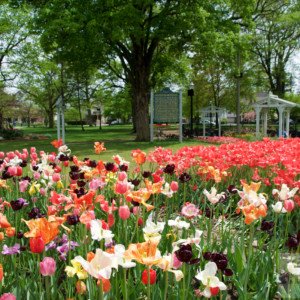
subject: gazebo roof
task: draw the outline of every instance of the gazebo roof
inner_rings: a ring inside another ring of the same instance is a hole
[[[267,97],[264,98],[258,101],[252,105],[255,108],[273,108],[271,107],[277,108],[281,107],[286,108],[300,107],[300,105],[297,104],[280,98],[276,95],[275,95],[270,92]]]

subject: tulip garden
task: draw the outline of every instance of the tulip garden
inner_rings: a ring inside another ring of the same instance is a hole
[[[99,160],[80,159],[72,154],[70,149],[60,141],[53,141],[53,153],[37,152],[35,148],[11,151],[7,153],[0,152],[0,299],[154,299],[296,299],[300,297],[299,225],[300,185],[300,139],[265,140],[249,143],[241,140],[214,146],[184,147],[175,152],[170,149],[156,148],[147,154],[138,149],[131,152],[132,161],[126,161],[116,153],[109,161],[102,161],[101,154],[106,151],[103,143],[95,142],[94,148]]]

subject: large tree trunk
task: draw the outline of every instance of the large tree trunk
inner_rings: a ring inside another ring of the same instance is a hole
[[[4,129],[3,128],[3,114],[0,110],[0,130]]]
[[[147,90],[140,88],[141,89],[134,92],[134,97],[136,100],[136,114],[135,118],[136,130],[136,140],[139,141],[150,141],[149,117],[149,97],[147,91]]]
[[[47,110],[48,117],[49,121],[49,128],[54,128],[54,110],[50,108],[51,109]]]

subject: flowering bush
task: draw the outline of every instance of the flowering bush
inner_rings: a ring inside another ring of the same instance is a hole
[[[101,161],[101,153],[106,151],[103,143],[95,142],[94,149],[100,160],[78,159],[60,140],[51,142],[58,151],[37,153],[35,148],[12,151],[7,153],[0,152],[0,299],[146,299],[195,299],[201,297],[216,297],[224,299],[228,296],[238,294],[240,299],[251,299],[296,298],[299,269],[295,255],[291,255],[287,261],[281,253],[298,251],[300,238],[298,223],[299,218],[300,158],[300,139],[292,139],[272,141],[265,139],[261,142],[248,143],[244,141],[216,146],[184,147],[174,153],[171,149],[157,148],[148,154],[138,149],[131,152],[133,166],[118,155],[113,156],[110,162]],[[289,271],[288,285],[284,285],[284,278]]]

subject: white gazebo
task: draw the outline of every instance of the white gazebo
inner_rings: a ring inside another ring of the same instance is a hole
[[[287,136],[289,136],[289,128],[290,112],[291,108],[296,107],[300,107],[298,104],[285,100],[281,99],[275,95],[270,92],[267,97],[262,99],[258,101],[252,105],[254,107],[256,114],[256,138],[259,134],[260,117],[261,111],[263,114],[263,133],[267,135],[267,126],[268,110],[271,108],[277,108],[279,117],[279,137],[282,137],[282,132],[285,127]]]
[[[207,136],[206,135],[205,120],[206,122],[207,116],[209,117],[213,114],[217,114],[218,118],[218,135],[221,136],[221,117],[226,113],[226,109],[224,108],[217,107],[212,105],[211,101],[210,104],[210,106],[205,107],[198,111],[196,112],[200,112],[201,110],[201,115],[203,126],[203,137]]]

